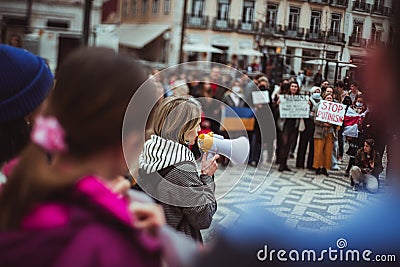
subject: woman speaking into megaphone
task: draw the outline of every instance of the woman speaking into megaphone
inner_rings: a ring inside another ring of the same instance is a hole
[[[163,99],[155,111],[153,125],[153,134],[145,143],[143,152],[140,157],[139,175],[138,184],[151,196],[161,202],[165,212],[167,223],[171,226],[197,241],[202,242],[201,230],[209,227],[217,207],[215,196],[214,174],[218,167],[216,159],[220,156],[216,155],[207,161],[207,153],[203,154],[200,174],[197,168],[195,157],[188,146],[195,144],[200,126],[202,112],[200,102],[190,97],[179,97],[174,96]]]

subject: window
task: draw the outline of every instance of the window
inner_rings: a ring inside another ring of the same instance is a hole
[[[247,23],[251,23],[253,22],[254,14],[254,1],[245,0],[243,5],[242,22]]]
[[[337,59],[337,52],[330,51],[326,51],[326,59],[330,59],[335,60]]]
[[[357,9],[364,9],[365,5],[365,0],[356,0],[354,3],[354,7]]]
[[[360,22],[355,21],[354,23],[353,32],[354,43],[360,43],[362,38],[362,32],[363,24]]]
[[[131,3],[131,11],[133,15],[136,15],[137,13],[137,7],[138,9],[137,4],[137,0],[132,0]]]
[[[204,0],[193,0],[192,5],[192,16],[197,17],[203,17]]]
[[[148,0],[142,0],[142,13],[143,15],[147,14],[148,6]]]
[[[217,13],[218,20],[228,20],[229,18],[229,11],[230,5],[229,0],[218,0],[218,15]]]
[[[371,36],[371,40],[372,44],[379,44],[381,41],[381,37],[383,29],[383,28],[382,24],[377,23],[373,23],[372,25]]]
[[[288,30],[293,31],[297,31],[298,27],[299,20],[300,10],[299,8],[290,7],[289,20]]]
[[[321,12],[319,11],[312,11],[311,14],[310,29],[310,33],[318,33],[320,29],[321,19]]]
[[[157,14],[159,12],[160,0],[153,0],[152,11],[153,14]]]
[[[128,0],[123,0],[122,5],[122,16],[125,17],[128,15]]]
[[[171,0],[164,0],[164,14],[168,15],[169,13],[170,15],[171,9]]]
[[[68,29],[69,27],[69,22],[67,21],[52,20],[48,20],[47,23],[47,27],[55,28]]]
[[[374,2],[374,6],[376,10],[382,10],[384,5],[384,0],[375,0]]]
[[[270,27],[275,27],[276,23],[277,16],[278,6],[274,4],[268,4],[267,7],[266,20],[266,24]]]
[[[338,14],[332,13],[331,18],[331,25],[330,29],[331,33],[336,34],[340,33],[341,16],[342,15]]]

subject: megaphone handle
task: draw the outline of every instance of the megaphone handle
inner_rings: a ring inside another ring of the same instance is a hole
[[[215,154],[210,152],[208,152],[207,156],[207,160],[210,160],[213,156],[214,158]]]

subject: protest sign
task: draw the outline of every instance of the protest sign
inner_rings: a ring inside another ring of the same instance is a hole
[[[309,118],[310,107],[308,103],[309,97],[310,96],[304,95],[280,95],[280,102],[279,107],[280,117],[283,118]]]
[[[259,104],[268,104],[270,101],[269,92],[267,91],[253,91],[252,93],[252,97],[253,103],[254,105]]]
[[[342,125],[344,119],[346,107],[345,105],[331,101],[321,100],[320,105],[319,103],[318,110],[316,116],[316,120],[329,123],[336,125]]]

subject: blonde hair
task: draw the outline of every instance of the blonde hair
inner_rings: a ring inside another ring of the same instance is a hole
[[[162,100],[154,115],[153,130],[155,135],[159,136],[166,139],[185,144],[184,134],[195,128],[200,121],[201,117],[201,105],[198,101],[191,97],[183,96],[171,96]]]

